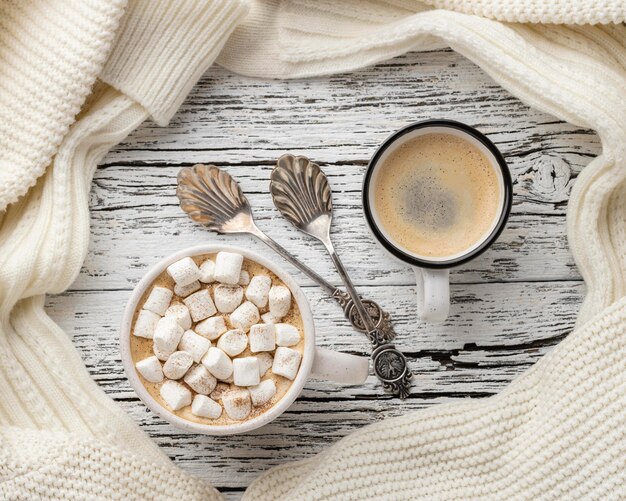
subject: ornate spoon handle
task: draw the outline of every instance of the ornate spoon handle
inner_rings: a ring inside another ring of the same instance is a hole
[[[329,239],[322,241],[326,247],[345,285],[354,307],[366,329],[366,333],[374,349],[372,355],[374,372],[386,390],[403,399],[407,398],[410,393],[410,381],[413,373],[409,370],[406,358],[394,345],[389,343],[381,330],[377,328],[355,289],[350,278],[332,244]]]

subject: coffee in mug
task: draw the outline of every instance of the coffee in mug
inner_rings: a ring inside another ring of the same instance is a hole
[[[502,190],[497,174],[489,160],[477,147],[460,137],[442,133],[428,133],[406,141],[388,155],[380,167],[381,174],[376,177],[374,188],[374,204],[383,230],[397,246],[426,259],[447,259],[462,254],[480,242],[496,223],[501,206]]]
[[[510,212],[512,184],[506,163],[497,149],[484,135],[467,125],[447,120],[434,120],[413,124],[400,130],[385,141],[371,160],[364,180],[363,199],[366,220],[374,235],[384,248],[396,257],[415,267],[418,289],[418,312],[423,319],[431,321],[443,321],[447,316],[449,305],[448,269],[472,259],[488,248],[502,231]]]

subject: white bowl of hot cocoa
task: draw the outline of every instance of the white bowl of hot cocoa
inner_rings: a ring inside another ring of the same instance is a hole
[[[177,427],[192,432],[215,435],[231,435],[259,428],[281,415],[297,399],[310,375],[344,384],[362,384],[368,376],[368,358],[317,348],[312,312],[304,293],[287,272],[257,253],[244,249],[220,245],[203,245],[186,249],[164,259],[147,272],[135,288],[124,312],[120,333],[120,346],[123,365],[131,385],[141,400],[155,413]]]

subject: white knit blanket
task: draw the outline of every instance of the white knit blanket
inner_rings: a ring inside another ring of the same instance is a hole
[[[269,470],[248,488],[245,499],[625,499],[626,495],[626,127],[626,28],[625,21],[626,6],[619,0],[581,0],[574,5],[559,0],[436,0],[424,3],[406,0],[370,1],[302,0],[255,2],[249,8],[237,1],[131,1],[124,15],[124,1],[84,0],[0,0],[0,208],[0,279],[0,498],[163,498],[206,499],[220,497],[210,486],[181,472],[91,380],[71,342],[43,311],[43,294],[64,291],[77,275],[88,247],[88,194],[92,173],[102,156],[148,116],[166,124],[197,79],[215,61],[235,71],[258,76],[290,78],[353,70],[408,51],[449,46],[474,61],[506,89],[530,105],[598,133],[604,150],[578,176],[568,208],[568,240],[588,289],[575,332],[499,395],[488,399],[438,406],[358,430],[313,459]]]

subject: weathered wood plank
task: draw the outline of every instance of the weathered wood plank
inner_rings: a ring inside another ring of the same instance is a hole
[[[441,325],[426,324],[417,320],[414,286],[361,286],[358,291],[376,299],[392,316],[398,336],[396,344],[400,349],[414,353],[423,351],[460,350],[467,344],[475,345],[480,348],[515,346],[560,336],[567,333],[573,325],[584,287],[582,282],[559,282],[516,282],[495,284],[454,284],[451,288],[452,305],[449,319]],[[88,341],[98,335],[98,341],[93,341],[95,354],[103,343],[109,342],[117,356],[117,330],[124,306],[130,295],[129,289],[108,291],[76,291],[49,297],[48,308],[60,325],[73,335],[76,342]],[[364,354],[367,350],[366,337],[351,330],[338,305],[316,287],[305,287],[304,291],[311,304],[320,344],[346,351]]]
[[[267,195],[270,172],[278,155],[269,158],[261,162],[242,161],[237,163],[221,161],[219,153],[215,154],[208,152],[196,162],[182,161],[145,162],[141,161],[103,163],[96,175],[97,186],[111,189],[110,183],[119,182],[119,174],[130,184],[117,186],[121,192],[132,191],[137,182],[141,180],[145,183],[145,190],[141,190],[136,195],[144,196],[153,195],[159,197],[159,201],[164,204],[177,203],[170,198],[174,193],[170,188],[175,184],[176,174],[181,166],[197,163],[213,163],[227,170],[241,183],[246,195]],[[514,209],[521,214],[564,215],[570,191],[578,172],[590,161],[586,154],[569,152],[559,156],[554,156],[546,153],[526,155],[522,161],[507,160],[514,184]],[[357,162],[345,163],[320,163],[329,177],[335,196],[358,197],[368,160],[364,159]],[[303,152],[285,149],[282,153],[287,152],[302,154]],[[314,156],[309,155],[313,160],[318,161]]]
[[[225,501],[232,501],[239,500],[243,494],[244,490],[243,488],[232,488],[232,490],[225,490],[223,487],[221,493]]]
[[[189,219],[178,206],[175,194],[175,177],[179,167],[110,167],[97,172],[92,193],[92,236],[91,249],[81,274],[73,287],[79,289],[98,287],[104,289],[128,287],[135,283],[147,269],[163,257],[184,247],[208,241],[242,245],[253,249],[264,250],[264,245],[248,236],[219,236],[209,232]],[[452,282],[470,282],[520,280],[571,280],[580,278],[567,245],[565,221],[561,208],[555,208],[548,218],[539,214],[527,214],[515,206],[507,227],[494,247],[475,260],[452,271]],[[333,238],[349,269],[354,270],[353,280],[359,284],[410,284],[414,282],[413,274],[407,266],[389,257],[376,243],[370,235],[363,217],[360,203],[361,167],[335,166],[327,171],[334,190],[335,213],[333,227]],[[273,206],[267,188],[271,166],[262,166],[257,169],[228,168],[239,179],[253,206],[256,219],[260,227],[331,282],[338,284],[338,277],[320,245],[299,233],[284,220]],[[549,206],[553,203],[537,200],[535,206]],[[311,284],[307,277],[300,275],[301,283]]]

